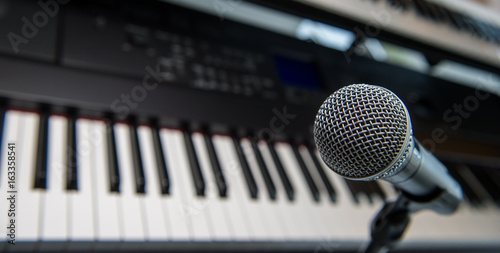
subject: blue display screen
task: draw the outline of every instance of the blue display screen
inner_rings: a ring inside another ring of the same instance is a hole
[[[280,79],[285,85],[297,87],[312,90],[319,90],[321,86],[317,70],[314,65],[310,62],[303,61],[286,57],[275,55],[274,58],[276,68]]]

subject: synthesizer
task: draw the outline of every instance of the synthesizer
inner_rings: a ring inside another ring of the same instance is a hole
[[[317,109],[329,94],[342,86],[354,83],[378,84],[394,91],[408,106],[416,138],[448,166],[451,174],[464,188],[465,202],[453,216],[439,216],[429,212],[416,215],[397,253],[427,250],[442,252],[496,252],[500,247],[500,131],[500,98],[495,95],[407,69],[355,55],[347,63],[343,53],[311,43],[169,3],[157,1],[12,1],[1,2],[0,27],[0,126],[2,130],[0,152],[0,252],[115,251],[233,252],[238,251],[273,252],[357,252],[368,240],[370,222],[385,201],[395,199],[399,192],[385,182],[359,182],[344,180],[324,165],[313,143],[312,126]]]

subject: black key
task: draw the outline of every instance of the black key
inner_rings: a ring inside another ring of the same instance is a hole
[[[204,196],[205,186],[204,179],[198,162],[197,157],[192,140],[191,135],[188,131],[184,131],[183,133],[186,146],[187,153],[190,164],[190,166],[192,177],[195,187],[196,194],[199,196]]]
[[[302,158],[297,145],[292,145],[292,149],[295,156],[299,164],[299,166],[311,192],[312,196],[317,203],[320,199],[320,194],[318,189],[311,175]]]
[[[355,181],[354,184],[357,184],[362,193],[366,196],[369,203],[371,204],[375,203],[374,202],[372,198],[372,195],[375,195],[375,192],[371,185],[367,182],[361,181]]]
[[[351,193],[352,197],[356,204],[359,204],[360,202],[358,195],[360,194],[361,190],[358,184],[356,184],[356,181],[349,180],[344,178],[344,180]]]
[[[313,148],[308,148],[309,154],[324,184],[330,198],[332,202],[336,202],[336,192],[331,182],[327,176],[320,162],[312,149]]]
[[[260,171],[262,174],[270,199],[276,199],[276,188],[274,183],[271,177],[268,169],[264,161],[261,153],[257,145],[257,144],[256,140],[252,139],[251,138],[250,142],[256,158]]]
[[[106,139],[107,143],[108,165],[109,183],[110,187],[110,191],[115,192],[119,192],[120,184],[119,167],[118,169],[117,153],[115,136],[114,129],[114,121],[110,120],[106,120]]]
[[[430,16],[431,14],[432,19],[433,19],[438,22],[444,22],[446,17],[438,10],[439,6],[436,5],[428,2],[426,3]]]
[[[399,9],[403,11],[409,10],[408,9],[411,3],[409,0],[387,0],[389,6],[395,9]]]
[[[450,175],[462,186],[463,194],[464,192],[465,197],[471,205],[477,207],[482,206],[482,202],[480,198],[474,191],[472,188],[462,176],[458,172],[459,168],[454,164],[448,163],[444,163],[449,170]]]
[[[66,188],[69,190],[78,190],[77,177],[77,158],[76,123],[76,114],[74,111],[70,111],[68,116],[67,142],[67,155],[66,159],[67,165],[66,170],[67,168],[66,175]]]
[[[211,165],[215,180],[216,183],[218,188],[219,194],[219,196],[223,197],[227,196],[227,186],[225,180],[225,178],[216,154],[212,139],[208,134],[204,134],[204,135],[206,146],[210,160]]]
[[[48,135],[48,124],[49,112],[45,107],[41,112],[39,121],[38,136],[38,141],[36,155],[35,174],[35,178],[34,187],[44,189],[46,188],[47,164]]]
[[[414,0],[413,2],[418,14],[422,16],[423,17],[428,18],[432,18],[427,7],[426,3],[422,0]]]
[[[469,28],[467,24],[465,23],[463,15],[459,13],[453,11],[447,10],[448,14],[449,14],[452,25],[458,29],[458,30],[465,31],[469,31]]]
[[[380,186],[378,182],[376,181],[369,181],[368,183],[372,185],[372,187],[375,191],[376,195],[380,197],[381,199],[385,201],[386,199],[386,195],[382,188]]]
[[[268,147],[275,164],[277,170],[281,180],[283,184],[289,200],[293,200],[294,198],[294,189],[291,183],[277,154],[272,143],[268,142],[267,143]]]
[[[469,166],[470,170],[478,179],[481,183],[484,188],[497,205],[500,205],[500,184],[496,184],[496,183],[493,179],[492,175],[488,173],[488,169],[486,169],[476,166]]]
[[[135,179],[136,191],[138,193],[145,193],[145,183],[146,185],[145,179],[142,161],[140,149],[139,142],[137,134],[137,124],[133,118],[130,123],[132,123],[129,129],[130,131],[131,142],[132,162]]]
[[[234,146],[238,156],[240,163],[249,191],[251,197],[255,199],[256,198],[257,198],[258,193],[258,189],[254,178],[244,154],[240,144],[240,142],[237,138],[233,138],[233,140]]]
[[[154,122],[153,125],[152,133],[153,143],[155,151],[155,155],[157,166],[159,178],[159,181],[161,189],[162,194],[169,194],[170,183],[167,166],[164,154],[162,145],[160,140],[158,123]]]

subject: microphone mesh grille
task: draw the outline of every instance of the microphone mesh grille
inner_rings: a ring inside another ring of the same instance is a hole
[[[338,174],[351,179],[366,180],[375,179],[392,174],[398,169],[393,165],[401,165],[409,151],[408,140],[412,138],[410,119],[404,104],[394,93],[382,87],[364,84],[354,84],[342,88],[330,95],[321,106],[316,117],[314,127],[314,137],[316,145],[325,163]],[[405,152],[402,157],[401,152]]]

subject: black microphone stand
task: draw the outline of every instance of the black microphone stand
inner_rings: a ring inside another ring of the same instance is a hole
[[[401,193],[395,201],[391,202],[386,202],[374,219],[371,224],[371,241],[363,252],[368,253],[386,252],[394,247],[395,245],[401,238],[410,221],[410,217],[411,213],[410,208],[410,199],[408,199],[404,193]]]
[[[374,219],[371,224],[371,241],[365,249],[364,253],[377,253],[386,252],[394,247],[398,241],[402,238],[403,234],[410,222],[411,215],[421,210],[432,210],[438,213],[445,214],[450,214],[449,210],[455,210],[458,205],[458,203],[453,202],[454,198],[451,194],[441,189],[436,189],[427,197],[416,197],[402,191],[396,200],[391,202],[386,202]],[[451,209],[447,209],[450,203],[456,204],[457,205]]]

